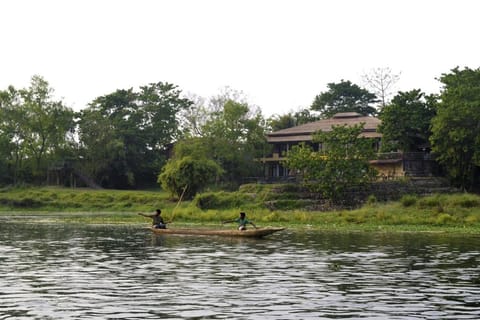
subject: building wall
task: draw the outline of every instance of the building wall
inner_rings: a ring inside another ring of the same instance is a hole
[[[370,164],[373,168],[377,170],[378,172],[379,179],[387,180],[396,178],[403,177],[405,174],[402,161],[399,161],[395,163],[372,163]]]

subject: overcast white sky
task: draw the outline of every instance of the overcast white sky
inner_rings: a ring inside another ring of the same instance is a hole
[[[396,89],[404,91],[419,88],[428,93],[439,92],[440,85],[436,78],[457,66],[475,68],[480,67],[480,1],[472,0],[315,0],[73,0],[1,0],[0,5],[0,90],[12,85],[18,88],[27,87],[33,74],[41,75],[49,82],[57,97],[76,110],[83,108],[96,97],[110,93],[118,89],[137,88],[148,83],[161,81],[176,84],[184,92],[194,93],[207,98],[218,93],[226,86],[245,92],[251,103],[260,107],[264,115],[282,114],[310,106],[316,94],[327,90],[327,83],[348,80],[361,85],[361,75],[375,67],[388,67],[402,75]]]

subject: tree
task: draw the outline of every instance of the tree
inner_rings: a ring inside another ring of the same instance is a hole
[[[400,74],[394,74],[390,68],[386,67],[387,68],[377,68],[371,69],[369,73],[365,73],[362,78],[366,86],[370,88],[375,95],[380,99],[380,105],[383,109],[389,102],[389,98],[392,94],[392,90],[400,78]]]
[[[220,165],[225,170],[224,181],[232,185],[238,185],[244,177],[254,176],[258,176],[262,166],[254,160],[263,155],[266,147],[265,128],[265,122],[260,112],[253,112],[248,105],[230,100],[225,103],[222,112],[213,113],[211,119],[207,122],[203,128],[204,138],[210,147],[210,157]]]
[[[393,98],[391,103],[383,108],[378,116],[382,121],[378,129],[383,134],[382,141],[382,151],[401,151],[405,152],[418,151],[418,148],[426,147],[429,143],[431,119],[435,116],[435,97],[431,96],[427,96],[418,89],[405,92],[400,92]]]
[[[7,134],[0,129],[0,186],[2,185],[9,184],[13,183],[13,176],[10,171],[11,166],[11,162],[9,158],[11,158],[13,152],[13,146]],[[2,113],[2,109],[0,106],[0,118],[3,118]]]
[[[209,118],[210,112],[207,106],[204,98],[191,93],[187,95],[187,99],[193,103],[189,107],[182,110],[180,114],[181,119],[180,124],[183,130],[185,136],[198,137],[203,135],[202,129],[205,124]]]
[[[359,86],[348,81],[341,80],[341,83],[328,83],[328,91],[322,93],[316,96],[312,105],[311,106],[311,110],[321,111],[321,117],[328,118],[337,113],[344,112],[356,112],[362,115],[368,116],[376,114],[376,109],[371,105],[377,102],[375,94],[371,93],[365,89],[359,87]]]
[[[234,101],[240,104],[245,105],[249,105],[248,100],[249,100],[247,96],[243,91],[234,89],[228,86],[224,86],[226,87],[221,88],[219,94],[210,97],[208,105],[210,110],[212,114],[217,113],[222,113],[225,105],[229,101]]]
[[[303,109],[296,112],[290,112],[286,114],[282,115],[274,115],[268,119],[269,126],[272,131],[276,131],[284,129],[319,120],[319,117],[314,115],[311,111],[307,109]]]
[[[0,156],[2,168],[2,182],[6,184],[11,183],[16,184],[19,179],[23,180],[23,177],[20,178],[22,170],[22,161],[26,153],[22,140],[20,140],[19,136],[21,132],[21,124],[25,117],[23,111],[19,106],[22,104],[20,94],[13,86],[9,86],[7,90],[0,92]],[[31,171],[29,176],[32,176]]]
[[[88,170],[104,187],[117,188],[130,188],[142,185],[154,184],[159,171],[166,161],[167,153],[172,143],[182,136],[179,113],[183,110],[188,108],[192,103],[188,99],[180,97],[181,91],[173,84],[159,82],[140,87],[137,93],[133,89],[123,90],[118,90],[110,94],[96,98],[89,107],[81,112],[79,123],[79,136],[82,144],[85,162],[89,165]]]
[[[432,135],[430,140],[437,159],[446,169],[453,183],[467,190],[473,187],[479,170],[480,162],[480,69],[465,68],[461,71],[458,67],[441,76],[439,80],[444,86],[440,95],[436,115],[432,121]]]
[[[210,184],[214,182],[222,173],[222,168],[212,160],[201,158],[196,158],[189,156],[187,156],[180,159],[170,159],[164,167],[158,177],[158,181],[164,190],[168,190],[173,195],[180,197],[185,190],[184,196],[186,199],[190,199],[198,192],[204,189]]]
[[[359,137],[363,129],[363,125],[349,126],[334,126],[332,131],[328,132],[319,132],[315,134],[313,141],[321,143],[321,149],[316,152],[309,146],[303,144],[295,146],[288,152],[285,164],[290,170],[295,170],[303,175],[303,182],[312,192],[319,192],[329,199],[335,202],[339,200],[347,188],[353,185],[358,185],[369,181],[375,173],[369,164],[369,160],[373,158],[374,152],[371,141],[367,138]]]
[[[62,154],[72,147],[74,126],[73,117],[74,113],[71,109],[64,106],[62,101],[56,101],[53,97],[53,90],[41,76],[35,75],[31,80],[30,87],[18,90],[11,86],[1,93],[1,109],[0,132],[8,136],[10,152],[9,159],[14,170],[13,179],[16,184],[18,179],[40,183],[45,178],[48,166],[54,161],[60,159]]]

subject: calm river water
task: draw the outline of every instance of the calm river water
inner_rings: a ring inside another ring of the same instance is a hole
[[[20,224],[3,217],[0,221],[0,319],[346,319],[480,319],[480,236],[450,236],[431,234],[342,233],[286,230],[261,240],[245,240],[229,238],[198,236],[155,236],[141,226],[69,226],[58,224]]]

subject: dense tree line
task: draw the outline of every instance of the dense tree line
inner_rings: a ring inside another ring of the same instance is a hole
[[[187,97],[176,85],[161,82],[148,84],[135,89],[120,89],[96,98],[83,110],[75,112],[61,101],[54,99],[53,90],[41,76],[33,76],[28,88],[18,89],[12,86],[0,91],[0,185],[45,184],[49,171],[56,167],[72,167],[105,188],[138,188],[160,184],[177,196],[188,186],[186,196],[192,197],[197,191],[210,185],[233,189],[249,177],[262,176],[262,166],[256,159],[270,152],[264,136],[267,131],[278,130],[329,117],[338,112],[357,112],[363,115],[376,116],[383,120],[379,130],[383,134],[382,151],[405,151],[432,150],[454,184],[469,189],[479,185],[480,147],[480,69],[457,68],[439,77],[443,87],[439,94],[427,95],[417,88],[394,95],[387,91],[399,76],[386,74],[384,69],[367,78],[374,93],[349,81],[327,84],[327,90],[318,94],[310,107],[265,119],[259,108],[250,104],[242,92],[226,88],[219,94],[208,99],[191,95]]]
[[[206,171],[214,178],[204,181],[196,175],[198,186],[191,182],[187,195],[211,182],[221,186],[238,186],[244,177],[259,175],[260,164],[253,159],[262,156],[266,148],[265,137],[266,123],[260,111],[247,103],[243,93],[227,88],[220,94],[211,98],[208,102],[186,98],[178,87],[172,84],[159,82],[142,86],[138,89],[120,89],[95,99],[83,110],[75,112],[61,102],[53,99],[53,90],[41,76],[34,76],[28,88],[17,89],[12,86],[0,92],[0,185],[34,184],[41,185],[46,183],[49,171],[69,168],[74,173],[89,177],[99,185],[106,188],[137,188],[157,185],[158,174],[172,172],[172,168],[184,168],[188,162],[185,156],[204,163],[189,168],[211,168]],[[172,163],[181,160],[182,167]],[[166,166],[169,157],[171,162]]]

